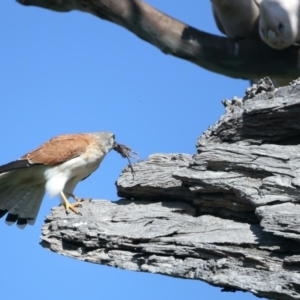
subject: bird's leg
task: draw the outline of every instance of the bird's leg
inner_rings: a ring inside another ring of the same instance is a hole
[[[76,202],[91,202],[92,198],[86,198],[88,199],[80,198],[78,197],[73,194],[74,193],[64,192],[70,196],[68,197],[72,197]]]
[[[71,204],[70,203],[66,197],[63,191],[61,191],[60,194],[62,198],[64,203],[62,204],[66,207],[65,208],[67,215],[69,212],[68,210],[70,209],[72,211],[76,214],[82,215],[81,214],[81,213],[77,211],[78,210],[74,207],[78,207],[82,205],[78,202]]]

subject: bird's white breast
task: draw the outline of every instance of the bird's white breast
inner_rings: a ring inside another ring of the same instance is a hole
[[[57,196],[60,192],[64,190],[66,183],[71,180],[75,181],[75,185],[84,178],[88,176],[98,168],[105,155],[105,154],[101,152],[99,154],[99,149],[91,149],[91,150],[77,157],[71,159],[61,164],[56,166],[48,167],[44,173],[46,181],[46,189],[50,196]]]

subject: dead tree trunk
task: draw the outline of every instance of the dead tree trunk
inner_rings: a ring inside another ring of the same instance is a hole
[[[124,199],[117,202],[97,201],[83,204],[81,217],[73,214],[66,216],[63,208],[54,208],[43,227],[42,246],[52,251],[81,260],[130,270],[157,273],[177,277],[198,279],[227,290],[238,290],[249,291],[258,296],[274,299],[300,299],[300,196],[300,81],[293,82],[290,86],[274,90],[266,79],[246,92],[244,99],[235,98],[231,101],[223,101],[227,112],[218,122],[199,137],[197,144],[197,153],[193,156],[185,154],[153,154],[145,161],[141,161],[134,165],[135,172],[134,179],[128,167],[124,170],[117,182],[118,195]]]

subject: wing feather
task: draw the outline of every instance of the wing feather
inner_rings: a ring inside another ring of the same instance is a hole
[[[33,201],[31,201],[32,204],[33,205],[28,208],[27,219],[28,224],[33,225],[34,225],[37,216],[43,199],[45,194],[45,189],[43,185],[42,186],[41,184],[39,189],[37,189],[37,194],[36,192],[34,199],[33,197]]]
[[[14,173],[15,175],[15,170],[12,171],[0,174],[0,196],[1,194],[1,189],[3,189],[4,187],[8,188],[6,187],[13,185],[11,184],[13,177]]]
[[[9,213],[17,215],[19,215],[21,209],[25,206],[29,204],[29,201],[32,200],[27,198],[31,197],[31,195],[34,188],[32,185],[30,188],[20,190],[20,191],[14,199],[15,200],[10,203],[10,208],[8,209]]]
[[[34,166],[32,163],[31,165],[27,159],[21,159],[23,160],[19,160],[13,161],[4,165],[0,166],[0,174],[3,173],[13,170],[17,169],[21,169],[30,167]]]
[[[14,192],[17,192],[15,187],[13,186],[8,186],[10,187],[5,187],[0,190],[0,209],[5,209],[5,204],[8,196]]]
[[[38,148],[26,154],[19,159],[22,160],[28,160],[32,164],[36,164],[55,165],[66,161],[72,158],[76,157],[85,152],[87,148],[93,141],[92,137],[88,134],[69,134],[65,135],[62,135],[55,137],[43,144]]]
[[[27,223],[32,225],[34,224],[42,201],[45,193],[44,185],[40,184],[38,185],[29,187],[15,190],[9,193],[9,191],[5,193],[4,201],[1,202],[0,209],[0,217],[2,217],[8,212],[5,222],[9,225],[11,225],[17,221],[18,227],[23,228],[25,227]]]
[[[5,186],[1,188],[0,193],[0,218],[1,218],[9,212],[9,213],[6,219],[6,223],[9,225],[13,224],[16,220],[17,216],[15,218],[15,215],[11,214],[10,210],[14,208],[14,204],[17,204],[24,194],[24,193],[21,192],[25,189],[21,189],[13,185],[9,186]]]
[[[11,206],[12,201],[13,201],[20,191],[21,190],[15,187],[16,186],[12,186],[8,188],[1,193],[0,198],[0,209],[5,210],[9,210]]]
[[[24,196],[25,193],[26,195],[26,189],[19,189],[15,187],[15,190],[11,193],[7,195],[6,194],[5,200],[2,205],[2,208],[4,211],[8,211],[8,214],[5,221],[7,225],[12,225],[17,220],[18,216],[17,214],[12,213],[12,210],[13,212],[15,206]]]
[[[7,196],[4,206],[5,204],[5,209],[8,210],[9,213],[14,214],[15,214],[14,211],[15,207],[18,208],[18,203],[25,197],[28,192],[28,189],[22,188],[23,189],[19,189],[15,187],[16,190],[17,191],[12,194],[8,196]]]

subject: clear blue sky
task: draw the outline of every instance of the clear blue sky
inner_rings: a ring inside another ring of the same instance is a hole
[[[18,158],[55,135],[66,133],[89,132],[104,130],[115,132],[117,141],[127,144],[140,153],[141,160],[154,153],[195,153],[195,144],[198,136],[211,125],[225,112],[221,100],[236,95],[242,97],[249,82],[229,78],[209,72],[185,61],[166,55],[122,28],[82,12],[58,13],[34,7],[21,6],[13,0],[2,0],[0,6],[0,46],[1,154],[0,165]],[[1,273],[0,277],[1,299],[123,299],[127,300],[148,299],[196,299],[246,300],[257,298],[249,293],[221,293],[219,289],[199,281],[176,279],[164,276],[127,271],[81,262],[49,252],[38,244],[45,215],[49,214],[52,206],[59,204],[58,199],[50,199],[45,196],[36,224],[23,230],[5,225],[4,220],[0,219],[1,245],[0,251]],[[99,199],[117,200],[115,182],[127,162],[114,152],[110,152],[98,171],[78,186],[75,192],[78,196]],[[211,14],[210,1],[179,0],[175,1],[152,0],[148,2],[166,13],[195,27],[213,33],[218,33]]]

